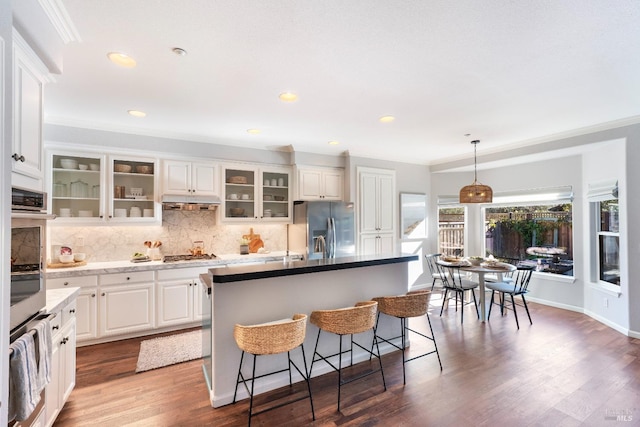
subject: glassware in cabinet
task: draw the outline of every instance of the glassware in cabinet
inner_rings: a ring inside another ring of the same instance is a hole
[[[51,158],[52,187],[51,192],[51,212],[62,218],[74,217],[93,218],[99,217],[101,213],[101,194],[92,192],[94,187],[99,187],[102,179],[101,171],[103,162],[101,158],[88,155],[77,155],[53,154]]]
[[[224,215],[225,218],[256,218],[255,199],[256,195],[255,178],[256,174],[254,170],[249,170],[230,168],[224,169],[224,178],[225,182],[224,187],[224,204],[225,208]]]

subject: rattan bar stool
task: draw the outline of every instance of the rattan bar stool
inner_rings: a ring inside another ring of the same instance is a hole
[[[305,338],[307,316],[303,314],[295,314],[291,319],[287,319],[255,325],[245,326],[236,324],[234,328],[234,337],[238,346],[242,351],[233,401],[235,404],[239,385],[243,384],[250,397],[249,420],[247,425],[251,426],[251,417],[309,397],[313,421],[315,416],[310,384],[310,374],[307,370],[306,360],[303,343]],[[295,368],[305,381],[308,389],[308,395],[293,399],[254,413],[253,410],[254,386],[257,379],[288,371],[290,387],[292,383],[291,365]],[[288,364],[287,368],[256,376],[256,360],[258,355],[271,355],[278,354],[287,352]],[[246,379],[242,373],[243,361],[245,353],[253,354],[252,376]],[[304,366],[303,371],[291,360],[290,351],[298,347],[301,348]],[[251,390],[246,384],[251,381]]]
[[[374,329],[378,304],[374,301],[357,302],[354,307],[329,310],[319,310],[311,312],[310,322],[316,325],[319,329],[310,370],[310,376],[315,362],[324,361],[332,368],[338,372],[338,412],[340,408],[341,387],[344,385],[378,372],[381,373],[384,390],[386,391],[386,384],[377,340],[374,330],[372,348],[376,348],[376,354],[353,340],[353,335],[365,332]],[[371,355],[377,357],[379,362],[379,368],[362,373],[343,380],[342,354],[350,353],[351,361],[349,366],[353,366],[353,348],[354,344]],[[339,353],[323,356],[318,351],[318,345],[322,331],[333,333],[339,336]],[[350,335],[351,345],[349,349],[343,350],[343,335]],[[338,367],[329,360],[338,356]]]
[[[403,383],[406,385],[405,364],[410,361],[435,353],[438,358],[441,371],[442,365],[428,312],[428,305],[431,291],[414,291],[405,295],[378,297],[372,299],[378,303],[378,314],[376,324],[376,332],[381,313],[390,316],[396,317],[400,319],[401,329],[401,335],[388,339],[377,335],[377,339],[385,342],[402,351],[403,361]],[[433,342],[434,346],[434,350],[406,359],[406,339],[409,331]],[[426,316],[428,323],[431,335],[429,336],[409,327],[408,318]],[[399,346],[392,341],[401,338],[401,345]]]

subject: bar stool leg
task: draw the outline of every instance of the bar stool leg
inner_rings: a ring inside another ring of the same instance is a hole
[[[342,377],[342,335],[338,335],[340,343],[339,344],[339,352],[338,356],[339,360],[338,359],[339,364],[338,373],[339,377],[338,386],[338,413],[340,410],[340,399],[341,395]]]
[[[401,328],[401,335],[403,366],[403,384],[407,385],[406,384],[405,363],[406,365],[406,323],[407,319],[405,318],[400,318]]]
[[[302,353],[305,372],[306,378],[305,378],[307,385],[312,413],[312,418],[315,422],[315,414],[313,402],[312,397],[310,381],[311,377],[310,376],[310,371],[311,370],[307,371],[307,366],[305,353],[303,344],[301,344],[301,349]]]

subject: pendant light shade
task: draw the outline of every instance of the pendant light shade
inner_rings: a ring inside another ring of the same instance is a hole
[[[474,145],[474,180],[473,184],[465,186],[460,190],[459,197],[460,203],[491,203],[493,194],[492,188],[477,181],[477,170],[476,147],[480,140],[475,140],[470,142]]]

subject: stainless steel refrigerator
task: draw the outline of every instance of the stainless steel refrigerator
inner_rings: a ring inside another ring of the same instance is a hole
[[[356,246],[355,237],[355,223],[354,204],[349,202],[302,201],[294,202],[293,224],[289,225],[288,238],[290,251],[300,253],[307,259],[335,258],[355,255]]]

